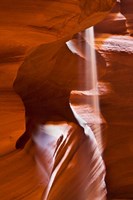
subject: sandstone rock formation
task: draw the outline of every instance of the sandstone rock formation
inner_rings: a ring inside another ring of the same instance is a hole
[[[0,56],[1,60],[0,69],[0,83],[1,94],[0,99],[1,105],[0,109],[1,115],[1,148],[0,152],[2,157],[0,168],[2,172],[0,181],[1,185],[0,198],[4,200],[11,199],[40,199],[44,190],[44,185],[46,186],[49,180],[49,170],[46,164],[45,179],[40,183],[35,172],[34,151],[35,144],[29,142],[23,151],[14,150],[15,141],[24,130],[24,109],[22,101],[12,90],[12,85],[17,73],[23,76],[23,66],[26,73],[28,83],[36,81],[42,82],[34,74],[32,62],[36,66],[38,62],[36,58],[30,61],[31,55],[40,56],[38,59],[40,66],[44,64],[40,53],[40,48],[45,49],[48,44],[59,40],[66,41],[79,31],[101,20],[105,15],[111,1],[105,1],[105,8],[102,13],[97,11],[101,2],[99,0],[97,5],[92,1],[88,1],[88,6],[84,0],[78,5],[75,0],[70,6],[70,1],[40,1],[33,4],[33,1],[26,1],[20,2],[13,0],[12,3],[13,7],[1,0],[1,9],[2,9],[0,21],[2,34],[0,40],[1,45]],[[106,146],[104,152],[104,158],[107,170],[106,181],[109,199],[133,199],[133,195],[132,190],[133,186],[132,139],[132,108],[133,96],[132,89],[133,85],[132,78],[132,24],[131,1],[125,0],[121,0],[106,19],[95,27],[96,34],[95,44],[96,50],[103,58],[98,58],[98,62],[103,63],[105,65],[106,60],[106,68],[104,71],[99,63],[98,66],[102,71],[99,81],[100,102],[101,112],[106,122],[107,127],[102,133],[106,138]],[[93,125],[98,123],[93,114],[92,107],[88,108],[85,100],[89,98],[93,94],[89,91],[87,92],[77,92],[71,94],[71,102],[78,104],[73,106],[78,114],[84,118],[92,127],[97,132]],[[57,48],[60,52],[64,52],[64,59],[58,51],[58,62],[54,65],[55,69],[61,59],[62,65],[72,84],[66,84],[70,90],[73,85],[77,87],[77,74],[73,74],[72,65],[77,62],[75,58],[77,58],[84,63],[84,59],[77,55],[69,54],[70,52],[64,44],[60,51],[58,42]],[[44,150],[40,148],[36,154],[38,159],[43,160],[40,156],[40,149],[46,157],[46,161],[49,163],[56,142],[51,136]],[[71,59],[72,62],[69,68],[75,78],[71,78],[65,66],[65,60]],[[86,11],[83,13],[84,7],[89,8],[96,11],[95,15]],[[42,78],[46,77],[41,67],[37,69]],[[62,84],[67,76],[63,76],[63,71],[59,70]],[[58,4],[60,6],[56,13],[51,11],[55,9]],[[43,6],[45,6],[46,15],[42,14]],[[45,150],[51,145],[51,153]],[[45,58],[50,59],[48,50]],[[82,86],[84,86],[84,79],[80,80]],[[58,23],[55,22],[55,14],[57,14],[57,18]],[[55,76],[53,76],[51,81],[55,82]],[[27,66],[33,71],[27,71]],[[55,63],[55,57],[51,60]],[[83,77],[83,71],[79,73]],[[54,52],[50,48],[49,52]],[[65,17],[58,17],[64,15],[65,12]],[[38,50],[39,54],[35,54]],[[32,80],[28,78],[32,76]],[[81,20],[76,21],[77,18]],[[29,84],[32,88],[34,86]],[[52,7],[48,6],[52,4]],[[23,61],[26,55],[24,63]]]
[[[121,12],[121,7],[120,3],[117,2],[115,6],[106,18],[102,22],[98,23],[95,27],[95,32],[97,33],[101,33],[99,32],[103,33],[104,31],[104,33],[117,34],[126,34],[127,30],[128,31],[126,27],[126,19],[124,15],[123,16],[123,12]],[[108,27],[107,25],[108,23]]]
[[[131,36],[133,33],[133,13],[132,15],[133,5],[131,0],[124,1],[126,0],[122,0],[120,1],[121,7],[120,5],[121,9],[121,13],[126,17],[126,24],[127,30]]]
[[[132,191],[133,185],[133,172],[132,139],[132,134],[133,126],[132,128],[133,110],[132,111],[133,103],[133,90],[132,71],[133,53],[132,44],[133,40],[131,36],[130,37],[132,28],[128,24],[128,20],[132,22],[132,14],[127,16],[126,13],[131,13],[131,9],[132,5],[131,1],[120,1],[119,10],[125,17],[126,22],[125,26],[126,30],[124,35],[121,30],[122,20],[120,26],[116,28],[117,32],[107,32],[101,24],[101,33],[96,32],[96,47],[97,49],[105,59],[107,63],[107,72],[105,76],[101,79],[102,83],[101,86],[105,87],[104,91],[108,91],[105,95],[101,96],[100,99],[101,111],[107,122],[108,126],[104,133],[107,137],[107,142],[104,154],[105,164],[106,162],[107,174],[106,179],[109,197],[111,198],[124,199],[133,199],[133,195]],[[112,17],[112,24],[115,24],[118,19],[116,18],[114,23]],[[131,17],[129,20],[129,16]]]

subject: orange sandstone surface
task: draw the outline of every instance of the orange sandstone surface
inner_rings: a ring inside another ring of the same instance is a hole
[[[133,169],[132,118],[133,93],[132,68],[133,51],[132,44],[132,24],[131,1],[122,0],[116,4],[112,11],[105,20],[95,26],[95,48],[98,71],[98,75],[99,95],[91,90],[91,79],[87,87],[85,84],[85,72],[90,73],[89,69],[85,69],[85,63],[90,61],[84,55],[83,47],[89,44],[80,36],[81,44],[78,43],[78,32],[83,31],[87,28],[103,20],[114,4],[113,0],[84,1],[70,0],[44,1],[40,0],[36,2],[32,0],[20,2],[16,0],[0,0],[0,88],[0,167],[1,171],[0,176],[0,199],[5,200],[35,200],[43,199],[52,200],[89,200],[99,200],[106,199],[106,192],[109,199],[133,199]],[[15,150],[15,143],[18,138],[25,130],[25,113],[27,118],[33,116],[35,125],[35,129],[31,129],[32,137],[28,142],[23,150]],[[101,115],[97,116],[94,112],[91,102],[91,98],[96,95],[99,96],[100,101]],[[71,106],[74,114],[77,113],[78,119],[82,126],[73,121],[73,118],[67,109],[64,105],[68,106],[65,100],[69,100],[68,92],[72,91],[70,97]],[[77,48],[77,54],[73,54],[65,44],[67,40],[72,40]],[[102,136],[103,140],[103,159],[99,150],[99,145],[98,137]],[[57,116],[52,116],[54,111]],[[106,169],[106,179],[105,176],[105,167]],[[80,53],[82,50],[83,56]]]

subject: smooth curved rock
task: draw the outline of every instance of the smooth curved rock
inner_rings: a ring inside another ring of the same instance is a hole
[[[42,182],[38,184],[36,180],[36,176],[34,173],[34,165],[33,156],[30,151],[32,145],[24,149],[24,153],[17,150],[13,154],[8,151],[14,150],[13,144],[20,133],[24,128],[22,122],[24,119],[24,109],[22,103],[18,97],[13,98],[11,102],[10,102],[13,91],[9,90],[12,86],[12,82],[15,76],[16,71],[24,58],[25,54],[29,54],[28,50],[43,43],[48,43],[59,40],[63,43],[74,34],[83,29],[96,23],[104,17],[110,9],[115,1],[114,0],[100,1],[102,0],[97,1],[97,5],[94,1],[73,1],[73,5],[70,1],[65,2],[63,1],[41,1],[33,2],[33,0],[20,2],[16,0],[8,1],[1,0],[1,5],[0,20],[2,37],[1,38],[1,42],[4,50],[1,55],[2,73],[7,75],[3,77],[9,77],[8,84],[4,85],[3,90],[4,97],[1,101],[6,97],[7,102],[4,107],[0,108],[2,113],[1,118],[3,124],[2,135],[2,141],[4,141],[2,148],[3,159],[1,160],[2,164],[2,172],[1,177],[2,191],[0,191],[1,199],[16,199],[14,198],[23,199],[39,199],[43,189],[40,186]],[[99,154],[95,154],[97,146],[92,142],[92,147],[94,145],[89,157],[94,167],[90,168],[94,170],[96,169],[98,173],[95,173],[97,176],[98,184],[102,187],[96,187],[92,193],[94,196],[97,189],[103,190],[103,200],[105,197],[105,185],[101,185],[101,180],[104,184],[104,174],[105,175],[103,162],[100,162],[100,166],[96,163],[102,160]],[[40,72],[40,81],[37,76],[33,76],[33,79],[28,79],[28,76],[35,75],[36,70],[40,70],[37,65],[35,71],[28,71],[24,69],[24,75],[22,72],[22,77],[26,77],[29,84],[17,85],[18,88],[22,86],[22,91],[30,89],[34,87],[30,82],[30,80],[33,84],[37,81],[41,82],[44,77],[43,71]],[[33,106],[35,110],[36,107],[36,102],[41,101],[42,95],[42,89],[41,91],[41,95],[35,94],[35,100]],[[64,108],[50,96],[54,104],[59,106],[61,113]],[[51,58],[52,64],[47,66],[53,67],[53,63],[57,59]],[[10,62],[9,71],[9,75],[6,67],[8,62]],[[75,144],[79,147],[80,139],[79,137]],[[83,172],[83,169],[79,167],[80,159],[78,162],[79,172]],[[26,160],[25,150],[27,154],[31,156]],[[52,52],[46,52],[46,57],[49,59],[48,55]],[[61,50],[58,42],[57,50]],[[40,111],[44,112],[40,103]],[[69,153],[73,153],[73,146],[71,145],[72,149]],[[30,55],[34,54],[33,48]],[[71,166],[71,161],[67,167],[66,168]],[[13,65],[14,61],[19,62]],[[12,104],[17,107],[12,108]],[[50,104],[48,108],[53,108]],[[102,198],[101,197],[98,193],[98,198]],[[9,127],[7,126],[7,122],[9,122]],[[84,161],[87,161],[86,155]],[[44,162],[44,168],[47,167]],[[76,183],[74,179],[73,181],[74,185]],[[56,77],[52,76],[52,80]],[[16,102],[20,102],[18,106]],[[22,115],[22,117],[18,115],[18,113]],[[18,124],[14,123],[14,119]],[[102,176],[98,176],[101,172]],[[90,147],[87,143],[87,148]],[[50,180],[45,179],[46,182]],[[30,63],[26,68],[30,66]],[[8,137],[8,143],[6,142]],[[79,152],[83,154],[83,151]],[[25,158],[24,162],[22,158]],[[54,73],[56,74],[56,69]],[[49,90],[48,93],[49,98]],[[68,102],[68,95],[67,100]]]
[[[104,165],[97,146],[96,140],[92,132],[89,127],[85,126],[85,130],[78,126],[73,123],[59,122],[55,124],[49,123],[44,125],[42,130],[46,131],[47,129],[47,133],[51,135],[54,129],[58,134],[60,133],[61,135],[55,150],[53,158],[54,158],[54,163],[50,177],[50,179],[44,198],[45,200],[62,199],[73,200],[71,199],[84,200],[93,199],[93,200],[97,199],[106,200],[106,189],[104,180],[105,172]],[[38,140],[38,147],[40,143],[39,138],[39,134],[35,137],[35,141]],[[44,146],[42,145],[39,150],[44,149]],[[42,164],[42,159],[40,159],[40,164]],[[40,137],[42,143],[42,139],[41,135]]]
[[[19,41],[28,42],[29,38],[35,40],[40,37],[44,37],[43,41],[48,42],[58,40],[62,38],[70,38],[74,34],[91,26],[102,20],[106,15],[116,1],[114,0],[106,0],[103,2],[102,0],[96,1],[98,2],[84,0],[80,1],[76,0],[71,1],[65,0],[67,1],[58,0],[56,1],[52,0],[48,1],[44,1],[40,0],[36,2],[33,0],[20,2],[17,0],[7,1],[9,0],[1,0],[1,6],[0,19],[1,31],[3,32],[1,36],[3,41],[7,34],[8,35],[12,36],[12,39],[16,38]]]
[[[133,51],[132,44],[133,40],[131,36],[125,35],[99,34],[96,38],[96,47],[97,49],[105,59],[107,63],[107,71],[105,75],[101,80],[103,84],[109,86],[110,88],[107,93],[100,97],[101,111],[106,120],[107,124],[107,128],[103,134],[105,134],[107,139],[106,143],[106,147],[104,153],[104,158],[106,165],[107,172],[106,179],[108,194],[109,198],[114,199],[133,199],[133,147],[132,143],[133,137],[132,135],[133,125],[132,121],[133,117],[133,81],[132,77],[133,71],[132,65],[133,57]]]
[[[128,31],[126,25],[126,20],[125,16],[121,13],[121,4],[117,2],[109,14],[103,21],[98,23],[97,25],[96,23],[95,29],[95,33],[102,33],[119,34],[126,34]],[[108,23],[108,27],[107,25]]]
[[[90,75],[90,80],[88,80],[88,85],[86,85],[86,79],[85,81],[86,74],[91,74],[91,57],[86,58],[84,53],[86,44],[88,46],[90,45],[85,42],[82,38],[82,48],[78,47],[78,40],[72,40],[72,41],[77,49],[77,53],[72,53],[69,49],[67,45],[58,42],[46,44],[40,46],[28,56],[20,67],[18,71],[17,76],[14,83],[14,87],[17,93],[23,97],[31,94],[33,100],[35,93],[40,92],[40,95],[47,99],[49,94],[50,87],[54,87],[54,83],[59,89],[66,89],[70,91],[73,90],[86,90],[92,88],[92,81]],[[96,56],[98,68],[98,76],[99,78],[104,75],[106,66],[105,62],[101,55],[96,51]],[[80,77],[79,72],[83,73],[82,74],[82,80]],[[46,90],[43,95],[43,91]],[[49,88],[48,86],[49,83]]]

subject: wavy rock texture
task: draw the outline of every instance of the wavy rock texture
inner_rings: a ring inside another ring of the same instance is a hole
[[[69,0],[64,1],[60,0],[54,1],[55,0],[45,1],[40,0],[36,2],[33,0],[20,2],[17,0],[7,1],[9,0],[1,0],[0,15],[0,26],[1,36],[0,40],[3,44],[3,41],[7,41],[5,46],[4,42],[5,49],[7,46],[7,53],[11,47],[17,49],[18,46],[20,52],[21,50],[20,56],[22,56],[23,52],[29,48],[36,46],[38,44],[46,43],[59,40],[63,38],[66,41],[72,37],[76,33],[95,24],[104,18],[107,14],[113,4],[116,0],[108,0],[104,1],[104,6],[102,0],[96,1],[98,2],[84,0],[80,1],[76,0],[68,1]]]
[[[79,61],[84,65],[85,59],[79,55],[71,54],[64,42],[71,38],[76,33],[102,20],[110,9],[114,1],[109,0],[105,1],[41,1],[34,2],[33,0],[20,2],[15,0],[9,2],[1,0],[0,15],[1,32],[0,43],[0,89],[1,93],[0,98],[0,121],[1,125],[0,144],[1,163],[0,164],[1,174],[0,182],[1,186],[0,195],[0,199],[4,200],[19,199],[30,200],[41,199],[43,193],[44,199],[55,200],[84,199],[99,200],[106,199],[106,190],[104,180],[105,173],[104,169],[104,165],[97,147],[95,139],[91,131],[88,131],[88,136],[85,135],[80,127],[65,121],[66,130],[62,124],[58,125],[53,123],[54,127],[54,131],[50,129],[51,136],[48,129],[44,126],[39,124],[38,134],[34,136],[33,140],[28,143],[23,151],[15,150],[14,146],[17,138],[21,135],[25,128],[24,123],[24,108],[22,100],[12,89],[13,82],[18,72],[15,86],[25,98],[27,90],[32,91],[31,97],[35,97],[33,104],[35,111],[42,111],[43,94],[50,91],[42,90],[47,88],[42,86],[42,80],[50,73],[49,69],[52,69],[52,76],[48,76],[48,81],[61,85],[65,83],[67,89],[91,89],[85,87],[84,79],[85,71],[81,70],[78,72],[82,78],[78,83],[78,75],[73,72],[72,67],[75,67]],[[97,59],[99,71],[99,80],[101,112],[105,119],[108,126],[102,133],[106,138],[106,147],[104,151],[104,158],[107,171],[106,180],[109,198],[118,198],[133,199],[133,195],[132,190],[133,186],[132,155],[132,99],[132,45],[131,28],[125,24],[129,23],[126,13],[132,13],[129,9],[129,1],[122,0],[104,22],[96,27],[96,45]],[[105,129],[105,121],[94,114],[90,98],[95,95],[92,91],[84,92],[73,92],[71,95],[71,103],[76,112],[82,118],[90,125],[95,134],[100,131],[98,128],[101,123]],[[105,28],[104,24],[107,26],[113,25],[113,29]],[[67,68],[64,63],[71,61]],[[36,91],[41,86],[41,93]],[[55,100],[51,107],[57,105]],[[57,126],[57,131],[55,135],[53,134]],[[42,67],[46,70],[44,75]],[[45,59],[43,59],[43,53],[45,53]],[[113,24],[117,25],[116,30]],[[38,166],[38,173],[35,171]],[[23,75],[26,79],[22,80]],[[39,100],[40,104],[36,105]],[[60,40],[59,44],[56,40]],[[56,68],[59,70],[57,74]],[[60,78],[60,82],[56,82]],[[46,131],[48,135],[43,133]],[[82,193],[85,188],[87,190]]]
[[[84,134],[83,129],[73,123],[65,123],[67,122],[57,123],[56,124],[50,123],[43,125],[43,127],[39,129],[40,134],[34,137],[34,141],[35,140],[38,147],[37,163],[40,163],[40,170],[42,167],[42,176],[46,181],[46,176],[44,172],[44,164],[46,161],[45,157],[42,157],[42,152],[44,152],[46,148],[44,144],[48,139],[51,135],[52,131],[54,130],[56,136],[60,134],[60,137],[57,144],[56,149],[54,153],[54,164],[46,192],[44,195],[44,199],[74,199],[89,199],[87,198],[95,199],[106,199],[106,191],[104,179],[105,174],[103,162],[97,148],[97,144],[95,140],[94,134],[93,134],[88,126],[85,127],[86,135]],[[43,130],[47,131],[49,135],[44,138]]]
[[[96,48],[101,54],[105,59],[107,63],[107,72],[105,76],[101,80],[103,86],[107,85],[108,92],[100,98],[101,111],[107,122],[108,128],[104,131],[107,136],[107,145],[104,152],[104,157],[106,165],[107,170],[107,174],[106,179],[109,197],[120,199],[133,199],[133,162],[132,133],[133,127],[132,123],[133,115],[133,88],[132,73],[133,51],[132,45],[133,39],[130,35],[129,27],[127,24],[128,18],[125,18],[126,20],[125,28],[127,29],[126,34],[122,34],[120,25],[120,32],[117,32],[113,34],[106,29],[101,25],[100,35],[97,31],[96,38]],[[123,13],[131,13],[130,9],[132,5],[131,1],[122,1],[117,5],[124,16],[126,17],[129,16]],[[119,18],[114,21],[112,17],[112,24],[118,20],[120,24]],[[110,19],[106,19],[105,22],[109,21],[110,23]],[[115,28],[118,31],[118,27]],[[121,25],[123,24],[121,20]]]

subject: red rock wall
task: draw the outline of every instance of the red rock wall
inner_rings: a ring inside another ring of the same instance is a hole
[[[107,122],[108,127],[105,131],[105,135],[107,136],[107,145],[104,153],[104,157],[107,169],[107,173],[106,180],[108,188],[109,196],[113,198],[126,199],[133,199],[133,152],[132,133],[133,127],[132,123],[133,115],[133,82],[132,75],[133,71],[132,67],[133,63],[133,50],[132,46],[133,42],[132,33],[132,22],[133,18],[132,13],[132,1],[126,1],[122,0],[120,4],[117,4],[115,11],[117,13],[111,13],[108,18],[97,26],[96,27],[96,47],[101,54],[106,59],[107,63],[107,69],[106,74],[101,80],[103,85],[107,86],[108,94],[103,95],[100,99],[101,111]],[[106,28],[105,26],[109,23],[111,26]],[[119,10],[119,16],[118,13],[118,8]]]
[[[32,1],[26,1],[20,2],[13,0],[11,6],[6,0],[1,0],[0,25],[1,32],[0,43],[0,89],[1,93],[0,100],[1,104],[0,111],[0,123],[1,127],[0,136],[1,140],[0,144],[1,163],[0,168],[2,172],[0,182],[2,190],[0,199],[4,200],[13,199],[40,199],[44,188],[42,188],[36,179],[35,170],[35,164],[32,156],[33,154],[30,144],[25,148],[24,152],[16,151],[14,147],[17,138],[24,130],[24,108],[21,100],[12,90],[12,86],[18,70],[24,59],[25,55],[29,54],[31,50],[33,51],[35,47],[43,43],[51,42],[56,40],[61,39],[65,36],[65,41],[75,33],[101,20],[105,15],[111,1],[105,1],[105,9],[101,9],[102,13],[97,11],[100,6],[93,3],[90,5],[83,1],[78,7],[73,0],[73,4],[69,5],[70,2],[61,1],[60,7],[57,12],[59,23],[56,23],[53,14],[56,7],[56,3],[52,3],[52,8],[49,7],[49,1],[37,1],[34,5]],[[106,69],[100,78],[99,86],[101,95],[100,100],[101,111],[106,121],[107,127],[102,133],[106,138],[106,147],[104,151],[104,158],[107,171],[106,180],[109,198],[133,199],[133,154],[132,133],[133,127],[132,123],[133,115],[133,89],[132,68],[133,56],[132,23],[133,19],[132,14],[132,0],[121,0],[121,3],[116,5],[111,14],[101,23],[95,27],[96,43],[96,49],[106,61]],[[92,12],[84,11],[84,6],[87,8],[91,6],[95,11],[95,15],[91,16]],[[80,24],[76,23],[77,16],[81,19]],[[65,28],[61,32],[63,25],[67,22]],[[42,14],[44,10],[47,15]],[[66,17],[64,22],[64,12]],[[45,4],[45,9],[42,9]],[[73,32],[70,34],[70,29]]]

